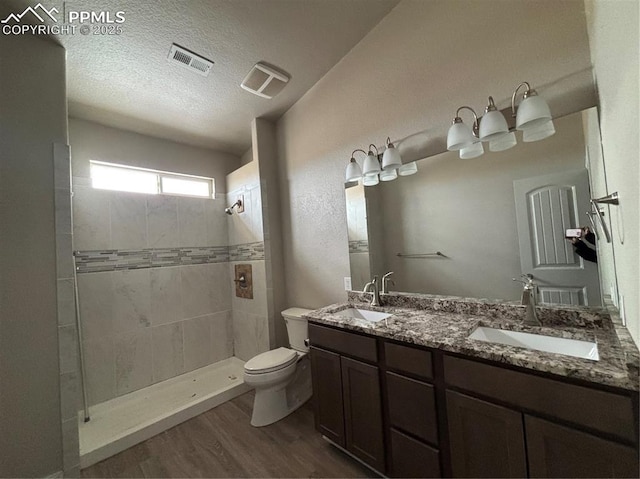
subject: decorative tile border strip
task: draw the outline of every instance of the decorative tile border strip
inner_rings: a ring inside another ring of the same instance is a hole
[[[369,248],[368,241],[366,240],[356,240],[352,241],[349,241],[349,253],[364,253],[369,252]]]
[[[263,260],[265,259],[264,242],[255,242],[246,244],[234,245],[229,246],[229,261],[250,261]]]
[[[83,251],[76,252],[75,264],[77,273],[83,273],[138,269],[197,264],[229,262],[229,246],[211,246],[209,247],[187,247],[165,248],[154,248],[134,250],[117,250]]]

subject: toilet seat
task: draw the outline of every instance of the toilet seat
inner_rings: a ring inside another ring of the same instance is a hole
[[[291,349],[282,347],[259,354],[245,363],[244,369],[245,373],[252,374],[262,374],[277,371],[295,363],[298,356],[297,352]]]

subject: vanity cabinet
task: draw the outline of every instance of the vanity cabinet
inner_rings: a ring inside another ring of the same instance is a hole
[[[336,444],[342,447],[381,473],[385,473],[385,452],[383,430],[380,375],[377,359],[376,339],[310,324],[309,329],[310,352],[313,382],[316,429]]]
[[[637,477],[639,465],[637,445],[637,420],[632,396],[594,389],[462,358],[444,355],[444,368],[451,463],[454,477],[571,477]]]
[[[313,380],[316,427],[322,434],[383,474],[395,477],[638,477],[638,396],[636,392],[598,386],[473,358],[310,323],[309,328]]]

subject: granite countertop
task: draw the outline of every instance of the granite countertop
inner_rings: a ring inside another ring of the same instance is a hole
[[[308,313],[305,317],[310,321],[399,341],[490,360],[565,377],[572,377],[599,384],[637,391],[639,387],[639,372],[640,354],[626,328],[622,326],[617,316],[604,308],[538,307],[538,315],[544,326],[539,327],[522,325],[525,308],[516,303],[440,296],[394,293],[382,296],[385,306],[373,307],[368,304],[369,294],[350,292],[348,301],[328,306]],[[469,334],[478,326],[512,330],[565,338],[597,342],[600,360],[596,361],[506,345],[469,339]],[[340,311],[350,307],[354,307],[390,313],[391,317],[375,323],[340,315]]]

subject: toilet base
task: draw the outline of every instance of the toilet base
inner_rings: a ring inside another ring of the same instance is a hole
[[[296,365],[296,370],[292,380],[288,383],[275,388],[265,388],[267,389],[256,388],[251,423],[253,427],[263,427],[274,423],[284,418],[296,410],[309,400],[312,394],[310,364],[308,356],[300,358]]]

